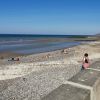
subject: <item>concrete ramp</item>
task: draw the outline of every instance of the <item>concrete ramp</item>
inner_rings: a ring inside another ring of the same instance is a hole
[[[73,77],[67,81],[62,85],[43,98],[41,99],[44,100],[100,100],[100,63],[99,61],[97,62],[90,66],[91,67],[85,70],[81,71]]]

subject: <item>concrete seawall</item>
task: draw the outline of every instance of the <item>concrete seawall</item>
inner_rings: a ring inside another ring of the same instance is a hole
[[[96,62],[89,67],[88,69],[81,71],[73,77],[60,86],[56,89],[43,98],[41,99],[44,100],[100,100],[100,61],[98,61]]]

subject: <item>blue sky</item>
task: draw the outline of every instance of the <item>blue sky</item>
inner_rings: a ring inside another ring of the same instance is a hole
[[[100,0],[0,0],[0,33],[4,33],[23,34],[23,33],[28,34],[92,34],[99,33],[100,31]]]

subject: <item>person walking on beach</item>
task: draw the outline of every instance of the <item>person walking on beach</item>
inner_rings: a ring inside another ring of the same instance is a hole
[[[80,70],[83,70],[89,67],[90,63],[89,60],[88,53],[85,53],[83,58],[82,65],[82,69]]]

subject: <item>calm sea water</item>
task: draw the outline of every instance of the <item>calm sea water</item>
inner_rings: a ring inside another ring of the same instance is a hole
[[[77,42],[66,42],[67,39],[69,38],[69,39],[74,37],[77,38],[83,37],[83,38],[87,36],[71,35],[20,35],[14,34],[16,35],[8,34],[10,35],[6,34],[0,34],[0,52],[4,52],[8,51],[7,52],[11,51],[17,53],[27,54],[38,53],[51,51],[60,49],[73,46],[78,45],[82,42],[81,41]]]

